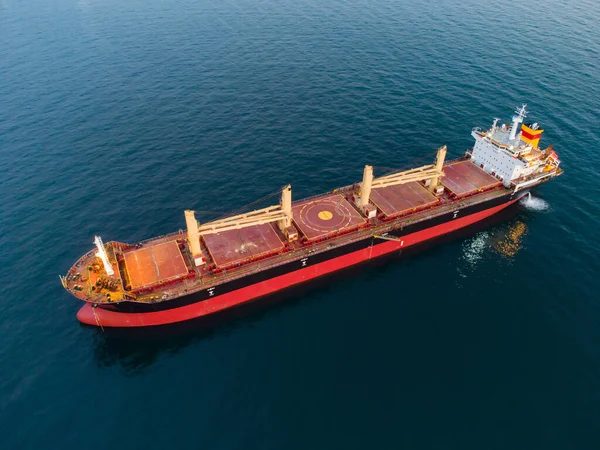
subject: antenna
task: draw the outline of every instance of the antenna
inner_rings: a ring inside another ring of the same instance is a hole
[[[511,140],[515,140],[519,125],[522,123],[527,114],[526,108],[527,104],[523,104],[521,107],[516,109],[515,112],[516,115],[513,116],[513,121],[509,138]]]
[[[497,129],[497,125],[500,119],[498,118],[494,118],[493,124],[492,127],[492,133],[494,133]]]
[[[109,261],[104,245],[100,236],[95,236],[94,242],[98,250],[96,256],[102,260],[106,273],[110,276],[114,275],[114,271]]]

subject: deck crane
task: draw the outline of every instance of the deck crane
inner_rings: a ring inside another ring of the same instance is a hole
[[[200,242],[200,237],[203,236],[263,224],[277,222],[278,226],[288,240],[292,241],[297,239],[297,232],[292,225],[292,192],[291,185],[287,185],[282,190],[280,204],[249,212],[228,217],[203,224],[197,223],[194,210],[186,210],[185,215],[187,230],[187,235],[192,255],[196,261],[197,265],[202,262],[197,259],[202,257],[202,252]]]
[[[357,204],[362,211],[369,217],[374,217],[375,209],[369,202],[372,189],[404,184],[416,181],[427,181],[429,189],[433,194],[439,195],[443,192],[443,188],[440,183],[440,179],[443,175],[443,166],[447,150],[447,146],[443,146],[438,149],[436,159],[433,165],[428,165],[406,171],[393,174],[374,179],[372,166],[366,165],[363,172],[363,179],[360,185],[360,189]]]

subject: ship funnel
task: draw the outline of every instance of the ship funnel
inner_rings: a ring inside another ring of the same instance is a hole
[[[105,271],[110,276],[114,275],[114,271],[110,262],[102,240],[100,236],[95,236],[94,241],[98,251],[97,250],[96,256],[102,260]]]
[[[529,125],[524,123],[521,128],[521,141],[532,146],[534,148],[538,148],[540,139],[542,134],[544,130],[539,128],[539,125],[536,123]]]
[[[527,104],[524,104],[514,112],[517,114],[513,116],[513,121],[510,133],[510,140],[514,140],[519,130],[519,126],[523,121],[527,114],[526,109]]]

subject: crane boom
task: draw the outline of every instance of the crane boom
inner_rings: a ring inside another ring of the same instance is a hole
[[[443,146],[438,149],[436,160],[433,165],[428,165],[402,172],[397,173],[374,179],[372,166],[365,166],[363,177],[360,187],[360,197],[358,205],[364,210],[369,204],[370,196],[372,189],[381,188],[418,181],[430,180],[429,188],[433,193],[439,185],[439,181],[443,175],[443,166],[447,150],[446,146]]]
[[[260,209],[228,217],[201,225],[196,221],[194,211],[188,210],[185,211],[186,221],[188,232],[188,240],[190,244],[190,250],[194,256],[201,254],[200,237],[207,235],[239,229],[251,226],[275,222],[279,224],[280,229],[283,231],[289,228],[292,222],[292,210],[291,185],[287,185],[282,191],[281,201],[280,205],[275,205]]]

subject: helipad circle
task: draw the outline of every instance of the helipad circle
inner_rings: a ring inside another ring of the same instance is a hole
[[[330,220],[333,218],[333,214],[329,211],[325,210],[322,211],[318,213],[318,218],[322,220]]]

